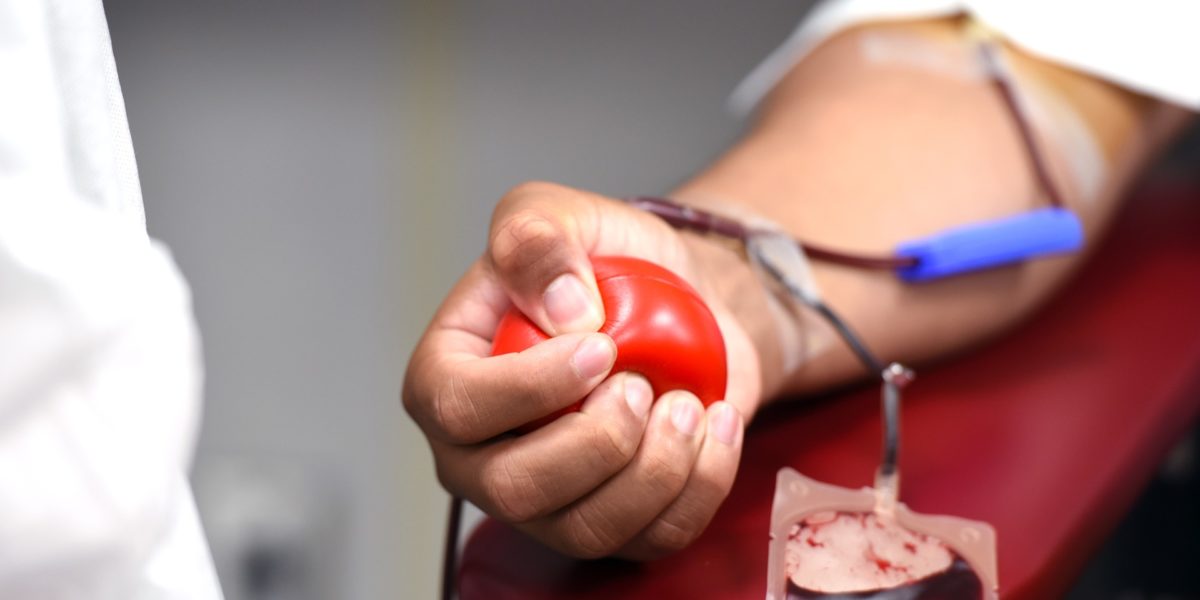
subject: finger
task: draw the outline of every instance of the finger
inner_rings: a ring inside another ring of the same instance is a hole
[[[405,394],[405,406],[428,437],[458,445],[479,443],[566,407],[584,397],[607,376],[615,360],[616,348],[611,338],[603,334],[569,334],[537,344],[521,352],[482,358],[466,354],[448,355],[420,366],[425,371],[414,377],[428,387]]]
[[[594,220],[593,196],[549,183],[526,183],[510,191],[497,207],[493,218],[486,257],[516,306],[535,323],[552,336],[567,332],[596,331],[604,322],[604,311],[581,232],[593,230],[594,224],[580,220]]]
[[[743,420],[739,411],[731,404],[719,401],[708,408],[706,416],[708,423],[706,436],[698,460],[682,492],[654,521],[619,552],[622,557],[638,560],[647,560],[661,557],[680,550],[689,545],[703,532],[732,487],[737,470],[743,436]]]
[[[466,497],[495,518],[512,523],[521,523],[553,512],[579,499],[625,467],[634,456],[644,433],[653,397],[649,383],[639,375],[622,373],[609,378],[590,394],[580,412],[568,414],[531,433],[478,448],[447,448],[440,458],[446,460],[446,468],[439,469],[444,487]]]
[[[654,520],[683,490],[700,450],[704,435],[703,407],[695,396],[686,392],[669,392],[661,397],[653,408],[649,426],[636,455],[629,465],[592,493],[573,505],[546,518],[526,524],[520,527],[563,553],[585,558],[594,558],[613,554]]]
[[[485,349],[479,356],[487,355],[496,329],[505,313],[512,305],[505,290],[496,279],[495,274],[481,259],[473,264],[445,298],[431,322],[427,335],[439,332],[454,331],[482,342]]]

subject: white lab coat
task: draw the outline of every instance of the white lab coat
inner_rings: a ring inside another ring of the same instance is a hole
[[[0,0],[0,598],[30,600],[98,600],[219,599],[221,595],[186,478],[200,411],[201,363],[188,289],[166,249],[146,235],[136,168],[101,0]]]

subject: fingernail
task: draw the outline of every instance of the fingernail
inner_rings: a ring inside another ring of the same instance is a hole
[[[603,335],[591,335],[580,342],[573,355],[571,361],[576,372],[583,380],[591,379],[606,372],[611,367],[615,360],[615,346],[611,339]]]
[[[691,436],[695,434],[700,420],[700,413],[694,401],[686,395],[679,395],[673,401],[671,409],[671,419],[674,426],[677,430],[685,435]]]
[[[546,288],[543,300],[546,311],[556,334],[577,331],[595,331],[603,324],[603,311],[592,298],[587,288],[577,276],[568,273],[558,277]]]
[[[630,374],[625,377],[624,387],[625,399],[629,407],[634,414],[640,418],[644,418],[648,413],[653,400],[653,392],[649,383],[644,377],[634,374]]]
[[[717,440],[726,445],[732,446],[735,442],[739,425],[739,416],[737,410],[731,405],[723,402],[717,405],[711,420],[713,434]]]

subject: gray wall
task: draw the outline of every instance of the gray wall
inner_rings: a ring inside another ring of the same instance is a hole
[[[741,75],[788,33],[807,4],[777,0],[757,3],[511,0],[503,2],[261,1],[162,2],[158,0],[110,0],[106,3],[139,162],[151,233],[169,243],[193,288],[208,370],[205,417],[192,477],[229,599],[269,597],[253,590],[276,589],[275,598],[423,598],[435,595],[445,497],[437,486],[426,446],[398,404],[405,359],[441,296],[482,248],[490,207],[504,190],[523,179],[550,179],[616,195],[663,191],[708,160],[735,136],[740,124],[723,111],[724,97]]]

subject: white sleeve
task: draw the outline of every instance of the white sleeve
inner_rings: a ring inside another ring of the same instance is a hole
[[[145,234],[137,176],[101,0],[0,0],[0,232],[0,598],[43,600],[214,600],[222,597],[186,479],[199,416],[201,380],[200,354],[188,289],[166,249]]]
[[[869,21],[925,18],[968,13],[1033,55],[1091,74],[1127,88],[1195,111],[1200,109],[1200,70],[1193,64],[1200,55],[1200,36],[1193,31],[1200,23],[1200,3],[1193,0],[1146,0],[1138,2],[1105,0],[830,0],[817,6],[787,41],[742,81],[729,100],[734,111],[747,114],[796,63],[826,38],[846,28]]]

